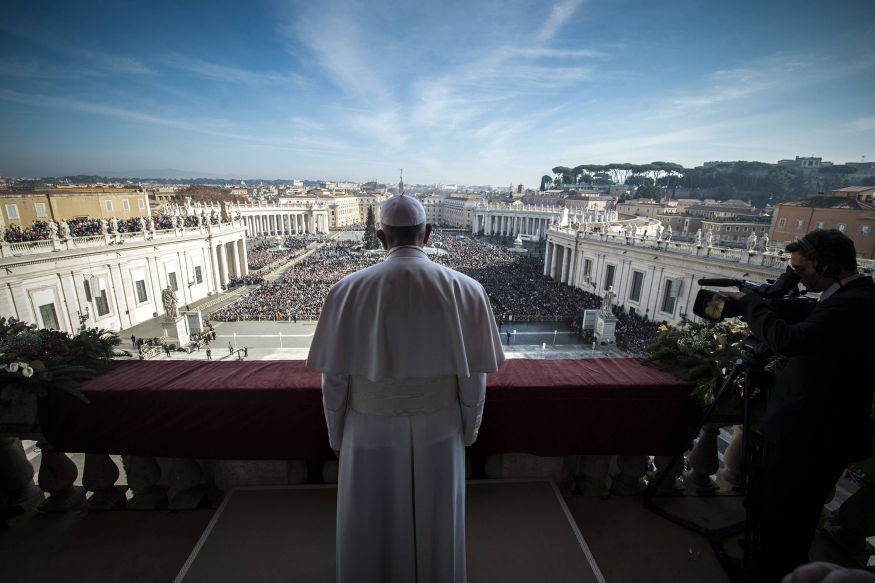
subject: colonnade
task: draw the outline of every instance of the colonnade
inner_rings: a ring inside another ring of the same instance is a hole
[[[272,212],[242,215],[247,228],[247,232],[249,237],[262,236],[273,236],[294,235],[312,233],[323,233],[328,231],[327,217],[321,214],[307,213]]]
[[[214,241],[211,245],[210,257],[212,264],[212,273],[214,274],[216,290],[220,290],[232,279],[245,276],[249,273],[247,252],[245,240],[243,238],[228,242]]]
[[[525,214],[512,212],[495,214],[491,213],[476,213],[473,223],[472,234],[478,234],[514,237],[518,235],[528,235],[543,238],[555,215],[551,213]]]

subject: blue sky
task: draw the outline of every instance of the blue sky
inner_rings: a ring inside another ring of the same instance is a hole
[[[821,2],[733,2],[607,0],[408,2],[379,1],[119,2],[15,2],[0,22],[0,175],[55,175],[169,168],[241,177],[395,181],[401,166],[407,182],[535,185],[555,165],[666,160],[690,166],[709,160],[763,160],[814,154],[836,162],[875,160],[875,10],[870,0]]]

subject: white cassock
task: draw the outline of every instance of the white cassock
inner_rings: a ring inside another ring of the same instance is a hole
[[[486,373],[496,371],[505,356],[484,287],[473,279],[430,261],[422,249],[414,246],[393,247],[384,262],[348,276],[333,286],[327,297],[313,339],[306,366],[322,372],[323,400],[331,447],[340,451],[336,548],[337,582],[464,582],[466,578],[465,545],[465,446],[475,442],[484,406]]]

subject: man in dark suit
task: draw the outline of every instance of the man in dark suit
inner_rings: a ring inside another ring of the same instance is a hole
[[[875,284],[871,276],[857,272],[856,254],[853,242],[838,230],[816,230],[785,248],[791,255],[789,264],[809,293],[822,293],[812,313],[801,323],[790,325],[768,307],[762,298],[754,294],[733,293],[752,333],[775,352],[788,358],[772,389],[761,430],[766,442],[766,463],[763,498],[760,563],[758,581],[778,581],[796,567],[808,561],[808,553],[823,505],[848,463],[865,459],[872,455],[870,414],[875,383],[870,373],[870,335],[875,323]]]

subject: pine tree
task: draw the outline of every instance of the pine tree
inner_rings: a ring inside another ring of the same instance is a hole
[[[364,234],[364,249],[377,249],[379,246],[379,242],[376,236],[375,218],[373,208],[368,207],[368,209]]]

